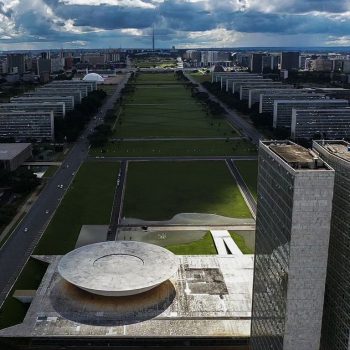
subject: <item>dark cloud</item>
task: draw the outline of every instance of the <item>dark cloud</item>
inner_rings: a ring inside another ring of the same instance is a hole
[[[186,32],[195,32],[208,31],[218,28],[223,28],[243,33],[255,33],[285,35],[318,34],[326,36],[344,36],[350,32],[350,22],[347,18],[343,20],[335,19],[330,14],[336,14],[340,15],[348,10],[350,0],[299,0],[281,1],[275,5],[267,0],[239,0],[233,6],[231,2],[202,1],[198,2],[187,2],[180,0],[166,0],[162,3],[156,3],[151,0],[144,0],[144,3],[156,4],[156,8],[149,8],[118,6],[104,4],[99,6],[83,5],[71,5],[58,0],[40,0],[52,9],[54,16],[44,16],[35,10],[31,9],[16,12],[16,8],[5,10],[4,2],[0,1],[0,13],[12,19],[18,29],[25,33],[22,37],[23,41],[45,40],[50,41],[86,40],[90,42],[94,40],[111,38],[116,39],[133,34],[127,32],[122,34],[121,30],[131,28],[143,30],[143,35],[132,37],[135,42],[148,41],[151,25],[156,24],[157,35],[162,40],[181,40],[186,41]],[[64,24],[69,20],[77,27],[83,27],[87,33],[68,32]],[[270,13],[266,13],[267,4],[272,9]],[[313,11],[322,12],[318,15],[309,14]],[[103,31],[93,33],[93,27]]]

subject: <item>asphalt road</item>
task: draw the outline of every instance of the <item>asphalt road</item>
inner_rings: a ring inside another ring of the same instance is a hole
[[[222,102],[207,90],[192,77],[188,74],[185,73],[185,76],[193,83],[199,85],[199,91],[205,92],[209,95],[211,100],[216,102],[220,104],[225,110],[228,118],[232,123],[241,133],[249,138],[254,144],[258,145],[260,139],[263,139],[263,135],[258,132],[255,127],[250,124],[239,116],[234,110],[230,109],[227,105]]]
[[[188,161],[201,161],[206,160],[210,161],[229,160],[229,159],[236,160],[256,160],[259,158],[256,156],[174,156],[152,157],[108,157],[100,156],[94,157],[90,156],[88,160],[107,162],[126,161],[124,160],[131,161]]]
[[[87,159],[89,148],[89,144],[87,138],[96,125],[101,124],[107,110],[113,107],[115,100],[119,97],[119,92],[123,85],[122,83],[116,91],[105,103],[97,114],[96,119],[92,119],[77,142],[76,142],[59,169],[56,173],[49,181],[30,210],[0,250],[0,305],[2,305],[24,266],[37,245],[49,222],[50,218],[58,207],[60,202],[73,179],[75,174],[79,169],[82,163]],[[63,185],[63,189],[58,187]]]

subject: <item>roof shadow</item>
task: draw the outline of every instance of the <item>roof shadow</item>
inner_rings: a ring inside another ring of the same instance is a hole
[[[50,293],[50,301],[53,308],[61,317],[77,323],[96,326],[118,326],[134,324],[155,318],[161,314],[170,307],[176,295],[175,288],[170,280],[166,281],[149,291],[133,296],[113,297],[96,295],[83,290],[64,280],[60,277]]]

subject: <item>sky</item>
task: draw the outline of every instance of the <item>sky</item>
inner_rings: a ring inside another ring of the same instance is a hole
[[[150,48],[152,41],[152,26],[156,27],[156,48],[169,48],[173,46],[180,48],[213,47],[222,48],[226,47],[321,46],[350,46],[350,0],[166,0],[0,0],[0,50],[55,48]]]

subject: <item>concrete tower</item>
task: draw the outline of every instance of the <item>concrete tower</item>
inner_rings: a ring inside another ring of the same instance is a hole
[[[260,142],[255,256],[251,337],[251,350],[319,350],[320,344],[323,307],[331,216],[334,180],[334,171],[315,154],[300,146],[289,141],[265,141]]]

